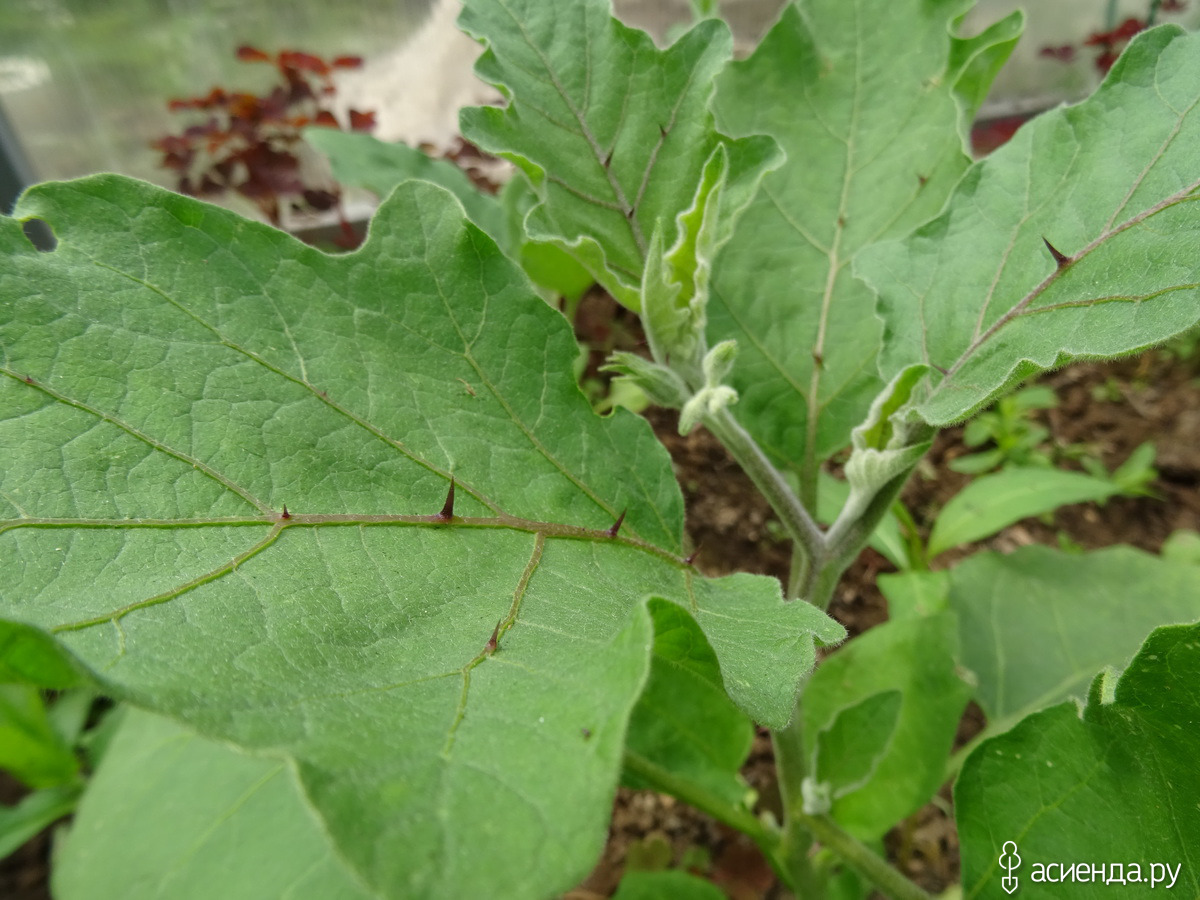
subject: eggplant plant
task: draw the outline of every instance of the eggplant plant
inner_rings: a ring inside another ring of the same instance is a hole
[[[952,782],[965,897],[1094,895],[1116,883],[1200,891],[1200,778],[1191,756],[1200,720],[1200,569],[1124,547],[1071,556],[1046,547],[974,555],[940,572],[914,566],[881,579],[891,620],[850,641],[825,611],[839,579],[868,541],[886,540],[889,508],[939,429],[966,420],[1047,368],[1141,351],[1200,322],[1200,38],[1168,25],[1138,35],[1090,100],[1041,115],[994,155],[973,163],[965,149],[969,124],[1021,31],[1019,13],[968,37],[958,29],[971,0],[803,0],[789,6],[750,57],[733,62],[727,26],[707,18],[666,48],[612,18],[605,0],[468,0],[459,24],[485,46],[476,72],[503,93],[504,106],[462,110],[463,135],[518,167],[501,200],[474,196],[435,166],[391,190],[359,251],[332,257],[218,207],[112,174],[32,187],[0,225],[0,676],[49,691],[80,687],[123,701],[121,718],[54,854],[57,898],[555,897],[584,878],[600,854],[618,782],[668,792],[751,837],[796,897],[927,896],[884,859],[881,837]],[[642,317],[649,354],[617,354],[612,369],[722,442],[770,502],[796,550],[789,584],[746,573],[711,579],[695,571],[670,458],[645,421],[623,409],[597,417],[574,382],[572,330],[525,273],[548,285],[586,273]],[[1107,496],[1113,489],[1016,475],[986,529],[961,505],[936,534],[937,551],[1073,497]],[[762,813],[740,775],[756,722],[772,731],[784,815]],[[627,895],[712,896],[712,886],[678,874],[631,877]],[[969,700],[987,716],[982,734],[955,751],[955,730]],[[21,231],[34,218],[54,231],[56,249],[38,253]],[[824,463],[847,448],[843,482],[828,477]]]

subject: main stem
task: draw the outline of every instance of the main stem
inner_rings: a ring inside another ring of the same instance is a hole
[[[822,609],[827,608],[839,578],[861,550],[908,478],[908,471],[886,484],[854,520],[838,521],[824,534],[779,472],[751,436],[725,408],[705,418],[705,424],[730,452],[770,503],[795,541],[796,549],[788,589],[789,601],[800,596]],[[788,882],[802,900],[820,900],[826,896],[826,882],[812,867],[810,856],[814,837],[854,869],[895,900],[929,900],[930,896],[828,817],[808,814],[803,807],[803,785],[808,774],[799,691],[790,724],[772,735],[784,815],[784,829],[778,844],[774,865],[787,873]]]
[[[801,551],[809,571],[824,566],[827,550],[825,536],[785,480],[751,436],[736,420],[726,407],[704,419],[706,426],[728,450],[766,498]]]

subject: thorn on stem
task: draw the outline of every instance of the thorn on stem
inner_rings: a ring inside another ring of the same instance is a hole
[[[24,379],[25,383],[31,385],[35,383],[31,376],[26,375]]]
[[[610,150],[603,160],[603,168],[608,169],[611,165],[613,154],[613,150]]]
[[[442,509],[435,517],[436,520],[442,522],[448,522],[452,521],[454,514],[455,480],[452,476],[446,500]]]
[[[936,364],[930,363],[930,365],[944,376],[947,376],[949,373],[947,369],[940,366]]]
[[[813,349],[811,352],[814,362],[819,370],[824,368],[824,362],[823,355],[819,352]]]
[[[660,134],[660,138],[664,140],[668,135],[667,129],[660,124],[659,126]]]
[[[685,565],[692,566],[697,558],[701,548],[697,546],[690,555],[685,558],[684,561]]]
[[[485,655],[490,657],[498,648],[498,642],[499,630],[502,620],[498,620],[491,636],[485,645],[484,651]]]
[[[292,517],[285,503],[283,507],[282,511],[281,520],[287,520]]]
[[[622,512],[611,527],[604,532],[609,538],[615,538],[625,518],[627,510]]]
[[[928,176],[924,175],[918,174],[918,178],[920,187],[924,187],[928,180]]]
[[[585,741],[590,739],[592,735],[592,731],[587,727],[583,727],[581,730],[581,735]]]
[[[1043,236],[1042,240],[1056,262],[1057,267],[1060,271],[1066,267],[1072,262],[1071,258],[1065,255],[1058,250]]]

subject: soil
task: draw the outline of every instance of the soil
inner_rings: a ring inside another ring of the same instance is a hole
[[[1027,519],[984,543],[1004,553],[1033,542],[1058,546],[1066,540],[1087,550],[1124,542],[1155,553],[1175,529],[1200,528],[1200,353],[1179,341],[1171,348],[1112,363],[1077,365],[1041,378],[1059,397],[1058,407],[1034,415],[1050,432],[1045,451],[1062,456],[1081,443],[1111,471],[1144,441],[1153,440],[1157,449],[1154,497],[1116,498],[1104,505],[1084,504],[1058,509],[1050,522]],[[615,800],[609,840],[601,860],[585,882],[565,896],[569,900],[591,900],[611,896],[626,868],[684,867],[709,879],[734,900],[770,900],[782,894],[771,870],[752,842],[667,795],[621,789]],[[688,536],[699,552],[695,565],[708,576],[746,570],[785,580],[790,554],[771,509],[721,446],[703,428],[681,438],[675,412],[650,408],[645,414],[671,454],[686,499]],[[949,788],[886,836],[885,846],[891,860],[926,890],[940,892],[958,880],[957,846]],[[636,319],[603,294],[585,296],[576,317],[578,336],[591,350],[584,384],[597,396],[607,389],[598,367],[612,349],[637,349],[642,341]],[[943,432],[901,498],[926,532],[938,510],[970,480],[946,468],[949,461],[968,452],[959,428]],[[882,556],[867,548],[843,580],[829,611],[855,635],[887,620],[886,604],[874,583],[879,574],[894,569]],[[12,900],[47,900],[50,838],[44,833],[0,863],[0,896]],[[760,797],[760,809],[780,810],[769,737],[760,731],[742,773]],[[960,727],[959,745],[982,728],[982,714],[971,706]],[[11,804],[19,795],[19,786],[0,777],[0,802]],[[947,566],[976,547],[939,557],[938,567]]]

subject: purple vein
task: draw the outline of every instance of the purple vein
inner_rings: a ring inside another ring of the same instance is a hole
[[[541,560],[545,543],[545,536],[539,532],[536,537],[533,550],[513,592],[513,598],[508,614],[497,627],[496,634],[498,644],[515,623],[530,581]],[[486,646],[461,669],[462,685],[459,700],[454,719],[450,727],[441,754],[443,758],[448,758],[454,745],[458,729],[466,714],[470,683],[471,671],[491,655],[492,651]]]
[[[50,629],[51,633],[59,633],[79,630],[106,623],[118,623],[120,619],[132,612],[164,603],[235,571],[237,567],[258,554],[273,543],[286,526],[281,521],[273,526],[266,537],[228,562],[183,584],[151,597],[130,604],[99,616],[55,626]]]
[[[1047,194],[1047,199],[1034,210],[1030,210],[1028,204],[1030,198],[1027,191],[1024,198],[1026,210],[1024,215],[1010,232],[1009,242],[1000,257],[991,283],[986,294],[978,315],[972,337],[977,340],[981,332],[1000,280],[1007,266],[1023,227],[1053,199],[1053,193]],[[1066,183],[1080,157],[1080,149],[1077,143],[1069,163],[1058,178],[1059,187]],[[926,362],[932,361],[926,356]]]
[[[462,357],[474,370],[482,383],[534,449],[564,477],[609,516],[616,517],[616,509],[597,495],[581,478],[577,476],[547,448],[528,425],[523,420],[471,353],[471,344],[467,339],[444,289],[437,267],[430,264],[429,268],[437,285],[439,297],[463,347]]]
[[[1111,229],[1118,215],[1126,208],[1133,196],[1153,167],[1160,161],[1179,134],[1185,119],[1200,100],[1194,100],[1183,113],[1176,113],[1177,117],[1175,125],[1170,132],[1164,139],[1158,150],[1134,181],[1126,195],[1121,202],[1114,210],[1104,228]]]
[[[816,361],[823,358],[829,318],[837,277],[844,264],[839,258],[841,242],[845,229],[845,216],[848,204],[855,146],[854,139],[860,117],[861,90],[860,75],[863,68],[861,26],[861,10],[856,3],[854,9],[856,21],[855,68],[850,121],[844,143],[846,148],[841,192],[837,216],[834,223],[834,235],[828,253],[829,262],[816,335],[813,347],[814,360],[810,375],[806,404],[808,409],[801,479],[802,487],[809,485],[804,492],[805,497],[815,498],[817,467],[818,463],[816,445],[819,420],[819,398],[823,366]]]
[[[630,204],[621,185],[605,162],[605,152],[588,125],[582,112],[570,98],[563,84],[540,47],[533,41],[523,23],[502,1],[499,5],[504,9],[528,46],[541,62],[550,83],[577,122],[580,134],[588,144],[596,161],[613,191],[616,199],[630,224],[631,231],[640,252],[644,255],[647,247],[640,225],[632,214],[635,209]]]
[[[1057,268],[1016,304],[1000,317],[981,335],[976,337],[947,371],[943,383],[955,374],[983,344],[1002,328],[1016,319],[1031,312],[1042,311],[1029,309],[1033,302],[1055,283],[1065,272],[1106,242],[1170,207],[1183,202],[1191,202],[1199,198],[1190,196],[1200,187],[1200,178],[1188,186],[1113,228],[1102,233],[1071,258],[1071,264],[1062,268]],[[1107,298],[1093,298],[1054,306],[1088,306]],[[1170,290],[1166,289],[1148,296],[1157,296]]]

